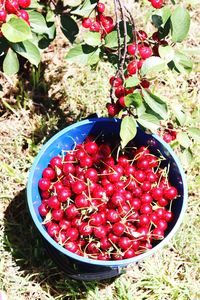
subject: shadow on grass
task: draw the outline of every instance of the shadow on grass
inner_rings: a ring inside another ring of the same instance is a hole
[[[23,276],[31,275],[34,280],[39,283],[43,289],[48,290],[52,296],[59,296],[59,299],[85,299],[88,293],[95,291],[95,290],[111,283],[114,279],[105,280],[100,282],[94,281],[88,281],[86,282],[78,281],[68,278],[65,273],[58,269],[54,262],[50,259],[46,249],[44,247],[43,241],[37,232],[28,211],[26,203],[26,191],[24,188],[13,200],[8,207],[5,213],[5,234],[4,238],[5,244],[5,248],[7,251],[11,251],[13,258],[15,262],[23,272]]]

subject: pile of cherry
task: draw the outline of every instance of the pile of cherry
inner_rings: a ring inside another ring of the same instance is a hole
[[[42,201],[39,207],[39,212],[48,233],[53,239],[68,250],[78,255],[99,260],[118,260],[131,258],[140,254],[151,248],[154,240],[162,240],[169,223],[174,218],[171,209],[173,200],[178,197],[177,189],[169,183],[167,167],[161,169],[160,165],[163,157],[158,157],[151,153],[148,148],[129,149],[122,155],[108,144],[95,142],[92,138],[87,138],[83,144],[77,145],[75,149],[63,152],[61,156],[56,156],[51,159],[49,165],[43,170],[42,177],[39,181],[39,187]]]
[[[5,23],[8,15],[10,14],[14,14],[25,21],[30,25],[29,20],[29,16],[28,12],[23,8],[27,8],[30,6],[31,2],[31,0],[0,0],[0,26],[1,24],[1,23]]]

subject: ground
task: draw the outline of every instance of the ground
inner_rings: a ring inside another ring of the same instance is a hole
[[[66,63],[63,58],[69,46],[67,40],[60,34],[44,54],[42,63],[39,70],[33,68],[27,73],[30,67],[25,64],[20,77],[7,78],[0,73],[0,82],[2,86],[0,106],[1,111],[0,122],[0,222],[1,229],[0,234],[0,289],[6,291],[9,300],[13,300],[82,299],[99,299],[112,300],[117,299],[124,300],[129,299],[146,300],[195,300],[200,299],[199,274],[200,248],[198,237],[200,228],[199,199],[199,187],[200,181],[199,170],[200,166],[199,149],[197,145],[192,146],[194,157],[189,166],[185,165],[184,158],[182,162],[186,170],[189,190],[188,205],[184,220],[180,228],[174,237],[165,247],[153,256],[137,264],[130,266],[125,274],[114,280],[107,280],[100,282],[78,282],[68,279],[65,274],[58,269],[48,256],[30,218],[26,204],[26,197],[25,192],[28,173],[34,158],[43,144],[54,134],[71,123],[82,119],[93,113],[100,115],[106,115],[105,104],[108,100],[109,92],[108,78],[114,71],[108,63],[100,63],[96,69],[92,70],[88,67],[83,67]],[[200,104],[199,93],[199,60],[198,48],[200,44],[199,25],[200,6],[197,1],[184,1],[189,8],[192,19],[190,35],[184,48],[193,55],[194,65],[194,71],[189,75],[179,76],[169,72],[165,74],[162,80],[156,80],[157,93],[168,99],[169,103],[174,104],[178,102],[183,104],[186,114],[190,114]],[[131,7],[137,23],[140,24],[146,8],[137,2],[127,1],[127,5]]]

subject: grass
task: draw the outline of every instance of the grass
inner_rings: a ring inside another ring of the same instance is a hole
[[[131,299],[144,300],[195,300],[200,299],[199,276],[199,267],[200,255],[198,238],[200,227],[199,193],[200,179],[199,174],[200,162],[198,145],[193,145],[194,158],[186,167],[189,190],[188,208],[181,227],[169,244],[153,256],[139,263],[128,267],[127,272],[114,280],[105,280],[101,282],[78,282],[68,279],[64,273],[59,270],[49,257],[40,238],[35,230],[26,206],[25,190],[27,181],[28,171],[41,146],[54,134],[71,123],[84,118],[93,113],[105,115],[105,104],[109,96],[108,89],[108,79],[113,70],[107,63],[101,63],[96,70],[92,70],[78,66],[66,64],[62,59],[66,51],[62,46],[66,42],[59,36],[54,43],[55,56],[46,52],[39,70],[33,69],[30,73],[30,81],[22,77],[11,80],[3,79],[3,84],[0,124],[0,183],[0,257],[0,289],[5,290],[9,300],[48,300],[80,299],[93,300],[99,299],[112,300],[127,300]],[[170,73],[165,73],[165,86],[161,81],[157,80],[157,87],[158,93],[169,99],[170,104],[180,103],[184,106],[186,114],[190,114],[199,103],[199,71],[198,56],[194,56],[195,65],[194,70],[189,76],[180,76]],[[193,17],[192,28],[187,44],[188,48],[199,48],[199,23],[198,16],[200,9],[198,3],[191,5],[190,10]],[[136,21],[140,24],[143,13],[139,13],[140,3],[132,4],[132,0],[126,2],[135,8],[137,17]],[[52,64],[47,63],[52,59]],[[184,157],[181,162],[185,163]]]

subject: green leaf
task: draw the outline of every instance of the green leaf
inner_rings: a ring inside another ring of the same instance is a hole
[[[146,112],[146,108],[144,103],[143,101],[139,107],[138,106],[136,110],[137,112],[138,117],[139,117],[145,113]]]
[[[38,9],[42,9],[44,6],[44,5],[39,4],[37,0],[31,0],[31,3],[29,7],[27,8],[30,9],[36,9],[34,10]]]
[[[118,42],[117,31],[115,30],[111,32],[105,36],[105,47],[110,48],[117,48],[118,46]]]
[[[3,37],[1,37],[0,40],[0,56],[4,55],[7,50],[9,47],[8,41]]]
[[[19,68],[19,62],[17,56],[17,55],[10,47],[4,59],[3,64],[3,70],[8,76],[9,74],[9,76],[14,74],[18,72]]]
[[[42,14],[35,11],[30,11],[29,14],[29,19],[31,27],[33,32],[40,34],[44,34],[48,32],[48,27],[47,27],[45,19]]]
[[[188,33],[190,25],[190,16],[188,11],[184,8],[180,6],[178,6],[174,11],[172,14],[171,19],[171,24],[172,38],[173,42],[182,42],[186,37]]]
[[[195,56],[200,56],[200,47],[195,47],[191,48],[183,48],[182,47],[181,52],[184,53]]]
[[[84,65],[91,65],[95,64],[99,61],[100,49],[96,47],[95,49],[94,47],[87,45],[76,45],[75,47],[71,48],[65,57],[66,60]]]
[[[32,37],[31,32],[31,30],[28,24],[23,20],[17,17],[13,17],[8,21],[2,25],[1,30],[5,38],[11,42],[16,43],[14,42],[19,42],[24,41],[31,38]]]
[[[72,11],[73,14],[78,15],[84,17],[88,17],[92,11],[93,11],[96,6],[97,5],[96,0],[85,0],[82,6],[80,6],[76,9]]]
[[[157,15],[152,15],[152,22],[155,27],[158,28],[162,25],[163,22],[162,17],[156,14]]]
[[[84,40],[86,44],[93,46],[99,46],[101,43],[101,34],[98,32],[86,32],[84,35]]]
[[[141,71],[142,76],[147,75],[145,74],[151,73],[163,71],[166,67],[166,63],[165,62],[162,58],[156,56],[152,56],[148,58],[144,61],[144,62],[142,66]]]
[[[174,58],[175,53],[174,49],[170,46],[159,46],[159,54],[162,59],[167,63],[173,60]]]
[[[140,80],[139,80],[137,75],[135,75],[128,77],[125,81],[125,87],[129,89],[130,88],[137,86],[140,82]]]
[[[156,10],[156,14],[152,15],[152,21],[155,26],[155,27],[159,28],[161,25],[165,26],[165,25],[169,19],[171,15],[171,11],[170,11],[169,7],[165,6],[163,8],[159,9]]]
[[[55,15],[53,11],[49,10],[48,11],[46,17],[46,22],[51,22],[49,23],[55,22]]]
[[[125,116],[122,120],[120,129],[121,145],[123,149],[128,143],[130,141],[134,138],[137,132],[136,122],[133,116]]]
[[[188,132],[191,137],[192,138],[193,138],[195,142],[200,143],[200,129],[193,127],[189,128],[188,127]]]
[[[64,0],[64,6],[66,6],[75,7],[81,4],[82,0]]]
[[[126,96],[125,97],[125,104],[128,108],[131,104],[132,105],[137,108],[138,107],[142,104],[142,99],[143,101],[141,94],[136,92],[135,93],[129,94]]]
[[[146,103],[150,108],[152,110],[157,114],[163,119],[166,119],[168,115],[167,110],[167,106],[165,102],[161,100],[161,99],[150,92],[149,92],[144,89],[142,89],[143,97]]]
[[[175,66],[178,70],[179,72],[183,72],[190,73],[192,70],[193,64],[191,60],[184,54],[179,51],[176,51],[175,54],[174,59],[173,61]]]
[[[167,6],[165,6],[159,10],[158,14],[160,14],[162,18],[163,24],[164,25],[166,24],[169,19],[171,15],[171,11],[169,7]]]
[[[187,133],[185,132],[179,132],[177,135],[177,139],[181,146],[183,146],[185,148],[189,148],[191,144],[191,140],[189,138]]]
[[[193,159],[193,156],[191,151],[188,147],[188,149],[184,149],[184,150],[181,154],[181,161],[185,168],[191,167],[190,166]]]
[[[150,114],[144,113],[144,114],[140,116],[137,120],[137,122],[141,124],[144,127],[152,131],[153,132],[154,132],[159,128],[160,124],[160,123],[159,119],[155,117],[156,116]]]
[[[40,53],[38,48],[30,41],[24,41],[24,42],[12,44],[12,49],[19,54],[24,57],[28,59],[30,63],[31,63],[37,67],[41,59]]]
[[[73,18],[68,15],[61,15],[61,29],[63,33],[68,39],[72,44],[75,41],[76,37],[79,32],[79,29],[77,24]]]
[[[186,114],[184,113],[179,105],[176,105],[172,107],[173,111],[174,114],[179,124],[183,126],[185,124],[186,120]]]

